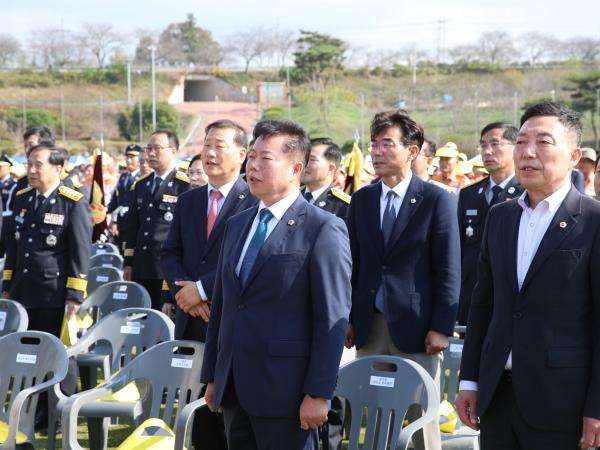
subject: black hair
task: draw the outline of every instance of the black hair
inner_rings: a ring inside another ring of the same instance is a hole
[[[235,122],[231,120],[225,119],[221,119],[223,120],[218,120],[209,124],[205,128],[205,135],[208,135],[209,131],[213,129],[231,129],[235,131],[234,137],[233,139],[235,144],[239,147],[247,148],[248,144],[247,135],[246,130],[242,126]]]
[[[521,118],[520,125],[522,127],[524,123],[532,117],[547,116],[557,117],[560,123],[564,126],[567,131],[575,134],[576,141],[576,145],[580,147],[583,134],[583,125],[581,119],[581,114],[556,102],[549,101],[545,101],[540,103],[530,106],[525,112]]]
[[[424,141],[424,135],[423,128],[412,119],[405,110],[397,109],[398,110],[386,111],[377,113],[374,117],[371,124],[371,140],[379,135],[384,131],[390,128],[398,127],[401,131],[402,135],[401,140],[404,145],[416,145],[421,148]]]
[[[49,146],[45,144],[40,144],[31,148],[28,155],[31,155],[33,152],[41,150],[49,150],[50,152],[48,161],[51,165],[64,167],[66,161],[65,154],[68,159],[68,152],[66,149],[58,147]]]
[[[421,147],[421,151],[423,151],[424,145],[427,144],[428,146],[427,150],[423,153],[426,157],[430,157],[433,158],[437,149],[437,146],[435,142],[426,138],[424,138],[423,143]]]
[[[339,168],[341,163],[342,157],[342,152],[339,146],[331,139],[326,137],[319,138],[311,139],[311,146],[321,145],[325,145],[326,148],[323,154],[324,158],[331,162],[335,164],[337,170]]]
[[[196,153],[198,154],[194,155],[192,159],[191,159],[188,167],[191,167],[193,163],[199,160],[201,161],[201,153]]]
[[[48,126],[44,125],[39,125],[41,126],[36,126],[26,129],[23,135],[23,140],[26,141],[30,137],[34,135],[38,136],[39,143],[48,146],[54,146],[55,140],[54,135],[52,131]]]
[[[150,135],[153,136],[159,134],[164,134],[166,135],[168,139],[169,145],[177,150],[179,149],[179,139],[176,133],[170,130],[166,129],[157,129]]]
[[[283,135],[289,137],[283,146],[284,153],[293,152],[302,156],[302,161],[306,166],[310,154],[311,142],[308,134],[300,125],[293,121],[289,120],[264,120],[257,123],[253,131],[254,143],[259,137],[268,138]]]
[[[480,136],[481,137],[489,131],[495,129],[502,129],[503,131],[502,138],[507,140],[514,144],[516,140],[518,133],[518,129],[513,125],[508,123],[502,122],[494,122],[485,126],[482,130]]]

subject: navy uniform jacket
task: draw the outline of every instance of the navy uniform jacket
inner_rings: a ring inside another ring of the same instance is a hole
[[[166,175],[154,196],[152,194],[152,188],[155,176],[154,172],[138,179],[131,187],[132,195],[125,230],[124,243],[124,266],[133,266],[133,277],[145,279],[162,279],[163,277],[160,265],[160,256],[162,246],[167,237],[170,225],[173,221],[177,197],[189,189],[189,178],[184,174],[174,169]]]
[[[5,267],[3,275],[4,283],[3,290],[10,291],[10,297],[20,302],[27,308],[52,308],[64,306],[65,300],[70,299],[81,302],[87,286],[87,275],[91,250],[92,223],[88,205],[82,198],[82,194],[61,184],[45,201],[35,213],[34,209],[37,191],[31,187],[17,192],[14,201],[14,233],[8,247]]]
[[[600,277],[600,202],[581,194],[573,186],[556,212],[535,255],[519,291],[517,273],[517,253],[519,228],[522,209],[515,199],[496,205],[490,209],[483,237],[478,280],[472,299],[460,372],[461,379],[479,382],[477,411],[480,416],[488,410],[509,355],[512,349],[512,386],[519,411],[530,427],[557,432],[581,432],[583,415],[600,419]]]
[[[180,288],[173,283],[178,280],[201,281],[204,290],[209,299],[212,299],[217,264],[226,222],[232,215],[256,205],[258,200],[249,193],[248,186],[242,179],[238,178],[225,200],[218,215],[209,239],[206,239],[208,200],[207,185],[188,191],[179,196],[174,214],[174,218],[162,250],[161,265],[164,276],[173,298]],[[189,316],[176,305],[176,339],[180,339],[185,329]],[[204,341],[206,336],[198,336],[198,340]],[[203,325],[204,334],[207,328]]]
[[[485,222],[489,208],[485,193],[489,182],[489,176],[480,181],[461,189],[458,202],[458,217],[461,248],[461,289],[457,319],[459,323],[466,324],[472,294],[477,278],[477,264],[481,248],[481,244]],[[499,203],[522,195],[523,189],[514,176],[498,196]]]
[[[300,195],[285,213],[261,248],[245,286],[241,286],[235,269],[258,208],[251,208],[232,217],[226,227],[217,272],[201,377],[202,383],[215,382],[214,405],[219,407],[231,372],[240,404],[250,415],[268,418],[278,417],[297,418],[304,394],[331,398],[334,389],[347,327],[350,304],[351,259],[346,227],[342,220],[309,204]]]
[[[347,215],[347,212],[351,197],[349,195],[330,185],[312,204],[345,220]]]
[[[357,349],[364,345],[371,329],[377,291],[381,285],[387,308],[387,321],[392,340],[399,350],[406,353],[421,353],[425,351],[424,337],[431,330],[449,335],[453,334],[460,287],[460,249],[455,197],[430,183],[425,182],[413,175],[395,222],[389,245],[385,248],[380,223],[380,210],[381,182],[364,187],[353,194],[347,221],[352,251],[353,263],[352,294],[353,298],[351,320],[354,330]]]
[[[126,216],[133,194],[131,188],[134,183],[139,177],[140,171],[138,170],[135,176],[129,171],[124,172],[119,178],[115,190],[107,207],[107,211],[109,214],[118,209],[117,220],[117,227],[120,233],[125,227]]]

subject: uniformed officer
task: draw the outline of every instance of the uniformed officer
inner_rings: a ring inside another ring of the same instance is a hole
[[[71,173],[73,166],[68,162],[70,155],[68,150],[64,148],[59,148],[63,152],[63,156],[65,161],[65,165],[61,174],[60,179],[63,185],[78,191],[82,191],[81,190],[83,186],[79,181],[78,177],[76,177],[74,173]]]
[[[332,213],[345,220],[348,207],[350,200],[350,196],[337,188],[333,187],[334,178],[340,166],[342,158],[342,154],[340,149],[330,138],[319,138],[311,140],[311,150],[308,163],[303,173],[301,182],[305,185],[303,195],[306,200],[318,207]]]
[[[0,221],[1,226],[4,220],[12,215],[12,212],[10,208],[10,199],[13,193],[12,189],[15,183],[15,182],[11,176],[10,171],[13,164],[11,159],[6,155],[2,155],[0,158],[0,183],[1,197],[2,217]],[[5,252],[5,248],[4,241],[0,238],[0,258]]]
[[[154,173],[138,178],[131,188],[132,193],[124,236],[124,279],[138,282],[146,288],[151,295],[153,309],[162,309],[161,294],[163,286],[163,277],[160,265],[160,251],[174,217],[174,211],[178,195],[189,189],[189,177],[177,169],[174,157],[178,149],[179,141],[176,134],[168,130],[156,130],[152,135],[145,149],[147,160]],[[172,315],[170,308],[166,313]]]
[[[117,229],[119,234],[116,238],[117,245],[121,248],[122,240],[119,235],[125,226],[126,220],[126,215],[129,209],[130,200],[133,193],[131,188],[134,183],[140,176],[140,169],[139,156],[143,149],[139,144],[130,144],[125,148],[126,166],[126,170],[120,175],[114,192],[107,208],[108,215],[116,211],[117,215],[116,220]]]
[[[461,245],[461,271],[462,275],[459,308],[457,319],[461,325],[467,322],[471,296],[477,277],[477,268],[484,226],[488,211],[496,203],[520,196],[523,190],[514,176],[515,172],[513,158],[513,151],[518,131],[513,125],[497,122],[486,125],[482,130],[480,141],[483,164],[490,176],[462,189],[459,194],[458,211],[458,216]]]

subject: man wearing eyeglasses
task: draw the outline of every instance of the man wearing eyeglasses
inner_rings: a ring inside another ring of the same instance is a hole
[[[171,131],[159,129],[152,134],[145,151],[148,163],[154,172],[139,178],[131,187],[132,192],[124,238],[124,279],[136,281],[145,287],[151,295],[153,309],[162,310],[161,290],[168,290],[160,265],[160,252],[174,217],[174,211],[178,196],[189,189],[189,178],[177,169],[174,158],[179,146],[178,136]],[[172,317],[172,312],[169,305],[163,312]]]
[[[379,182],[363,187],[354,194],[350,204],[347,221],[353,259],[352,294],[352,309],[346,341],[347,348],[357,345],[357,356],[392,355],[409,359],[420,365],[431,375],[439,389],[442,352],[448,345],[448,336],[453,335],[460,284],[460,253],[455,201],[453,195],[430,183],[423,181],[412,173],[411,166],[424,141],[423,129],[402,110],[377,113],[371,124],[372,160],[376,174],[382,178]],[[433,422],[414,435],[415,450],[441,450],[439,423]],[[420,408],[415,405],[407,411],[407,418],[412,421],[421,416]]]
[[[519,197],[523,191],[515,176],[513,153],[518,129],[510,124],[498,122],[488,124],[482,129],[480,138],[481,154],[484,166],[490,175],[478,182],[464,188],[459,192],[458,216],[461,246],[462,273],[461,290],[457,319],[459,324],[464,325],[467,321],[472,292],[475,286],[477,275],[477,264],[480,252],[483,230],[488,211],[493,205],[510,199]]]

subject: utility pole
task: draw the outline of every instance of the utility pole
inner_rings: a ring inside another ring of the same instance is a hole
[[[515,90],[513,93],[513,125],[517,126],[516,125],[517,123],[517,110],[518,94]]]
[[[61,114],[61,121],[62,141],[63,145],[66,145],[66,137],[65,116],[65,109],[64,98],[64,94],[62,91],[61,94],[60,108]]]
[[[142,99],[140,96],[139,101],[138,111],[139,113],[139,139],[140,145],[142,145],[143,139],[143,108]]]
[[[287,93],[288,113],[288,119],[292,119],[291,105],[292,107],[291,97],[290,80],[289,67],[286,66],[286,85]]]
[[[365,116],[364,112],[365,106],[365,98],[364,94],[361,94],[361,140],[360,138],[361,146],[361,150],[364,155],[365,149],[365,140],[366,142],[365,133]]]
[[[127,64],[127,103],[129,107],[132,103],[132,98],[131,71],[131,62],[128,61]]]
[[[25,132],[27,128],[27,121],[26,102],[25,96],[26,95],[22,94],[22,120],[23,132]]]
[[[100,146],[101,150],[104,150],[104,113],[103,108],[104,110],[103,96],[100,96],[99,108],[100,110]]]
[[[596,91],[596,111],[597,119],[600,119],[600,89],[599,87]],[[596,124],[596,130],[595,149],[596,151],[600,151],[600,126]]]
[[[151,50],[151,69],[152,91],[152,126],[153,130],[156,129],[156,79],[155,60],[156,46],[153,45],[148,48]]]

